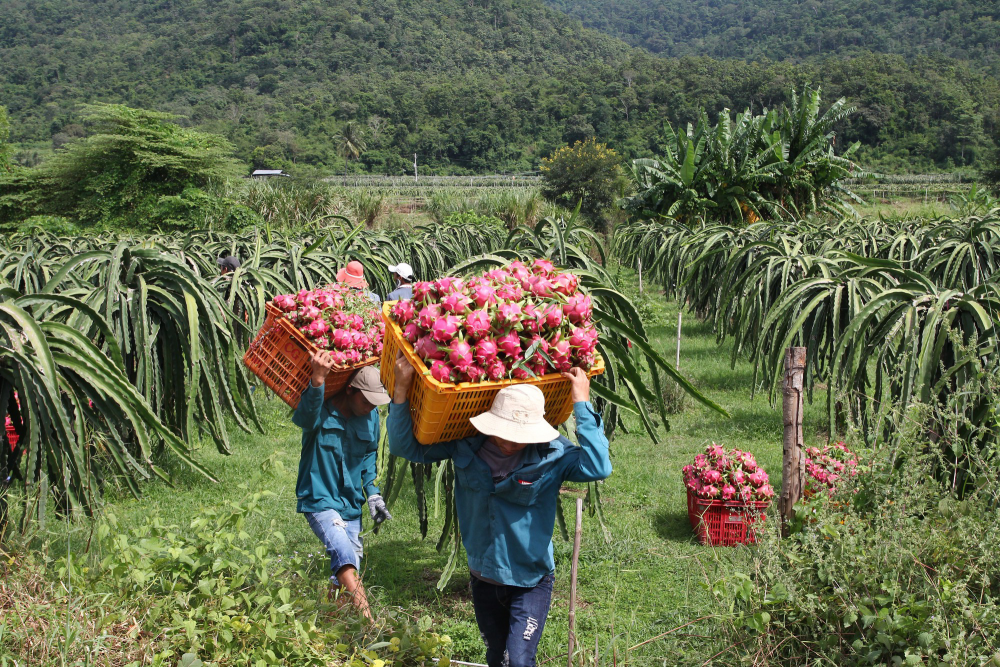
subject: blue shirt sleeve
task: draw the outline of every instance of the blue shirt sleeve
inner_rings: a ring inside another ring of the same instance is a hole
[[[413,435],[413,426],[409,403],[398,403],[392,402],[389,407],[389,414],[387,421],[389,449],[392,454],[410,461],[420,463],[431,463],[451,458],[454,450],[453,443],[442,443],[426,446],[419,443]]]
[[[609,443],[605,434],[601,417],[595,412],[589,402],[576,402],[574,406],[577,439],[580,444],[576,456],[569,459],[567,468],[564,473],[564,480],[575,482],[588,482],[606,479],[612,472],[609,451]]]
[[[324,400],[325,384],[319,387],[313,387],[311,379],[308,386],[302,394],[298,405],[293,416],[293,423],[308,432],[318,429]]]
[[[362,462],[361,470],[362,474],[362,487],[366,496],[378,495],[381,492],[374,482],[377,478],[377,469],[378,449],[381,433],[381,426],[379,417],[376,410],[371,413],[375,420],[375,436],[373,441]]]

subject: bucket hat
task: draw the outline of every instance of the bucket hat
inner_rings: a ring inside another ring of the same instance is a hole
[[[540,389],[533,385],[515,385],[502,388],[495,398],[489,411],[470,418],[472,425],[481,433],[502,438],[519,444],[538,444],[551,442],[558,437],[558,431],[545,421],[544,395]]]
[[[368,287],[368,284],[364,277],[364,269],[362,264],[357,261],[350,261],[345,268],[339,270],[336,276],[338,281],[359,289],[364,289]]]

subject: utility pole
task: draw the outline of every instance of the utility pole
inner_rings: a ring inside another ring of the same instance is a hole
[[[418,181],[417,160],[417,153],[414,153],[414,179],[416,183]]]

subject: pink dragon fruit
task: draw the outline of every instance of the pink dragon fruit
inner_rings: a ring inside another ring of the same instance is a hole
[[[723,500],[731,500],[735,496],[737,492],[735,487],[728,484],[723,486],[721,490],[721,496]]]
[[[553,291],[551,282],[543,276],[534,276],[528,280],[528,289],[535,297],[542,298],[546,298],[551,297]]]
[[[531,274],[525,265],[520,260],[515,260],[510,263],[507,268],[511,276],[519,281],[526,280]]]
[[[563,321],[563,312],[558,305],[552,305],[545,308],[545,326],[551,329],[556,329],[560,327]]]
[[[320,317],[321,313],[315,306],[310,305],[299,308],[298,313],[298,321],[305,325],[310,323]]]
[[[475,310],[465,317],[465,329],[468,334],[474,338],[478,338],[487,334],[490,332],[492,322],[489,314],[484,310]]]
[[[520,356],[521,350],[521,342],[517,332],[511,331],[496,339],[496,345],[503,354],[509,357],[515,357]]]
[[[422,330],[428,331],[432,329],[435,323],[441,316],[441,308],[436,304],[429,304],[422,308],[417,316],[417,321]]]
[[[464,370],[463,374],[467,382],[479,382],[483,380],[487,372],[481,367],[474,365],[470,365]]]
[[[418,325],[414,322],[408,322],[403,329],[403,336],[409,343],[413,344],[420,338],[422,331]]]
[[[497,288],[496,293],[498,300],[502,300],[508,302],[517,302],[521,300],[523,296],[523,289],[518,283],[504,283]]]
[[[303,331],[308,337],[317,338],[321,336],[324,336],[329,332],[330,328],[326,321],[322,319],[316,319],[304,328]]]
[[[577,293],[579,285],[579,278],[573,274],[564,273],[556,276],[552,283],[553,290],[566,296],[571,296]]]
[[[513,368],[511,372],[513,378],[519,380],[527,380],[532,379],[535,377],[530,369],[524,366],[518,366]]]
[[[437,293],[442,297],[444,297],[448,295],[462,292],[464,288],[464,282],[459,278],[450,276],[446,276],[437,280],[434,284]]]
[[[347,364],[347,357],[344,351],[339,350],[335,350],[331,352],[331,356],[333,363],[339,366],[343,366]]]
[[[572,351],[568,340],[562,340],[551,346],[549,353],[556,370],[562,372],[566,372],[572,367],[571,356]]]
[[[328,292],[317,292],[315,298],[314,305],[320,309],[321,311],[333,308],[334,302],[334,296]]]
[[[569,341],[572,347],[576,348],[583,355],[591,354],[595,351],[598,338],[598,334],[595,328],[589,327],[575,327],[570,333]]]
[[[301,306],[308,307],[314,306],[314,297],[313,293],[307,290],[301,290],[296,296],[296,300]]]
[[[433,340],[430,335],[425,335],[419,339],[414,345],[415,352],[422,358],[426,360],[439,360],[444,358],[444,353]]]
[[[718,470],[712,469],[707,471],[701,476],[704,481],[711,484],[715,484],[721,481],[722,475]]]
[[[506,269],[498,268],[489,271],[485,273],[485,277],[493,281],[498,284],[506,283],[510,278],[510,274]]]
[[[491,285],[487,283],[479,285],[472,289],[472,300],[476,303],[478,307],[482,308],[490,304],[497,304],[496,289]]]
[[[476,343],[474,353],[475,361],[484,367],[488,366],[488,364],[496,359],[498,351],[495,341],[487,337],[480,340]]]
[[[539,258],[534,260],[531,267],[532,272],[538,275],[550,276],[554,272],[555,268],[552,262],[548,260]]]
[[[443,343],[449,343],[458,333],[461,326],[461,318],[453,315],[448,315],[437,320],[431,328],[431,335],[436,342]]]
[[[485,365],[485,369],[487,378],[492,381],[499,381],[505,376],[506,372],[503,362],[497,359],[494,359]]]
[[[454,368],[463,373],[473,362],[473,352],[471,347],[467,342],[457,339],[452,341],[449,347],[448,360]]]
[[[434,283],[426,281],[420,281],[413,284],[413,299],[420,303],[426,303],[435,296],[435,287]]]
[[[392,313],[397,322],[403,323],[407,323],[411,321],[415,318],[416,314],[415,306],[413,301],[408,299],[404,299],[397,302],[392,308]]]
[[[544,313],[537,308],[534,303],[527,303],[522,310],[521,323],[522,328],[526,331],[533,334],[539,333],[544,322]]]
[[[499,306],[497,310],[496,317],[498,324],[504,327],[508,327],[516,325],[520,320],[522,314],[520,305],[516,303],[504,303]]]
[[[460,293],[451,293],[441,299],[441,307],[444,312],[448,312],[457,315],[462,315],[467,312],[470,302],[469,298]]]
[[[431,376],[436,380],[443,383],[448,383],[452,382],[453,376],[453,370],[451,366],[443,361],[436,360],[431,363],[430,372]]]
[[[274,305],[282,311],[287,313],[297,309],[297,304],[295,298],[291,295],[278,295],[273,300]]]
[[[592,302],[590,296],[579,295],[569,296],[566,303],[563,307],[563,312],[572,323],[579,324],[589,320],[592,316]]]

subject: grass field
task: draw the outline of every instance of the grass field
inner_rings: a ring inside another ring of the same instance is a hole
[[[681,355],[682,372],[733,416],[727,420],[688,399],[682,413],[673,416],[660,445],[654,445],[636,422],[630,425],[631,434],[617,433],[611,444],[615,472],[602,488],[607,524],[606,536],[595,517],[585,516],[579,578],[578,637],[592,657],[596,640],[602,664],[699,664],[714,653],[710,622],[701,621],[639,647],[631,648],[675,627],[713,613],[713,606],[702,584],[716,574],[740,568],[746,553],[743,549],[701,548],[691,537],[680,470],[710,441],[754,452],[779,489],[782,430],[780,408],[771,408],[764,393],[751,399],[752,370],[745,362],[730,368],[728,347],[718,347],[709,326],[685,314]],[[217,507],[246,493],[239,485],[251,479],[261,463],[277,451],[284,468],[267,486],[276,496],[266,501],[266,514],[250,523],[250,532],[260,534],[275,520],[288,539],[288,550],[312,554],[320,563],[314,568],[317,590],[323,585],[325,556],[303,518],[296,514],[294,488],[300,432],[291,424],[289,409],[275,399],[262,401],[267,434],[242,437],[234,446],[235,455],[224,457],[208,446],[199,453],[200,460],[220,479],[216,485],[186,469],[171,465],[177,488],[158,483],[149,484],[142,499],[111,498],[107,508],[128,528],[138,526],[153,512],[182,526],[206,507]],[[434,588],[447,557],[434,549],[442,520],[432,517],[429,537],[421,541],[413,491],[407,486],[393,509],[394,518],[377,534],[366,535],[363,569],[368,590],[378,605],[401,606],[411,613],[433,616],[437,627],[456,641],[455,658],[481,663],[483,655],[468,590],[468,571],[463,565],[442,594]],[[557,581],[555,597],[538,659],[558,663],[566,649],[571,543],[555,538]],[[670,359],[674,357],[677,308],[656,296],[647,300],[654,341]],[[807,442],[821,437],[823,396],[817,394],[815,406],[807,406]],[[572,523],[573,500],[581,491],[568,489],[565,495],[566,515]],[[54,550],[67,528],[51,521]]]

